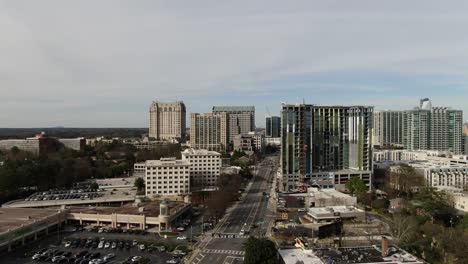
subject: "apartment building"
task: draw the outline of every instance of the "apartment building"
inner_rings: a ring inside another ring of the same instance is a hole
[[[403,146],[403,125],[404,111],[387,111],[374,111],[374,119],[373,140],[373,144],[381,147],[398,146]]]
[[[216,151],[223,151],[227,150],[229,142],[228,137],[229,118],[228,114],[220,112],[222,113],[191,113],[190,122],[190,146],[195,149],[204,149]]]
[[[186,160],[178,160],[175,158],[162,158],[159,160],[149,160],[144,163],[146,167],[145,172],[146,196],[150,197],[159,196],[168,196],[185,195],[190,193],[190,163]]]
[[[190,164],[190,178],[191,190],[200,190],[208,188],[216,187],[220,176],[221,166],[221,154],[214,151],[210,151],[202,149],[187,149],[182,152],[182,160],[188,161]]]
[[[255,130],[255,106],[213,106],[212,110],[213,114],[219,114],[224,113],[228,115],[228,143],[232,144],[235,136],[241,134],[251,132]]]
[[[340,170],[348,170],[345,175],[354,175],[353,171],[362,176],[370,183],[372,167],[372,137],[373,107],[359,106],[319,106],[303,104],[288,105],[283,103],[281,113],[281,171],[283,178],[283,189],[292,190],[297,183],[307,181],[317,181],[331,173],[341,175]],[[340,184],[345,183],[339,179]]]
[[[233,145],[233,150],[238,151],[243,151],[249,154],[256,152],[260,153],[264,151],[265,145],[265,137],[263,133],[255,132],[248,132],[250,133],[236,135],[234,138]]]
[[[185,105],[182,101],[170,102],[165,102],[155,101],[150,105],[149,112],[150,115],[149,120],[149,137],[154,138],[157,140],[179,141],[184,140],[185,136],[186,122],[186,109]]]

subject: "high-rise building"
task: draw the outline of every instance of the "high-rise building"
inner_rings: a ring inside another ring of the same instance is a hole
[[[149,137],[154,138],[157,140],[178,140],[176,141],[184,140],[185,136],[186,122],[186,107],[182,101],[170,102],[164,102],[154,101],[151,105],[149,111],[150,115],[149,130]]]
[[[221,154],[214,151],[210,151],[202,149],[198,150],[192,149],[187,149],[182,152],[182,160],[187,160],[190,164],[190,175],[191,191],[199,190],[216,187],[220,176],[221,164]]]
[[[250,132],[255,131],[255,106],[213,106],[212,111],[215,115],[216,114],[224,113],[228,115],[229,122],[228,127],[228,140],[230,144],[232,144],[235,136],[241,134]]]
[[[216,151],[225,151],[228,145],[228,134],[229,116],[225,113],[191,113],[190,124],[190,144],[192,148],[197,149],[204,149]]]
[[[374,145],[377,145],[381,147],[398,146],[403,146],[403,125],[404,111],[386,111],[374,111],[374,118],[373,141]]]
[[[373,107],[357,106],[319,106],[303,104],[289,105],[283,104],[281,112],[281,170],[283,178],[283,188],[287,191],[293,190],[298,182],[314,181],[319,180],[329,173],[337,172],[349,169],[357,173],[346,173],[347,177],[351,175],[357,175],[361,176],[363,172],[367,175],[366,179],[370,184],[370,176],[372,169],[372,136]],[[335,183],[345,183],[339,179],[335,179]]]
[[[279,116],[267,116],[266,119],[266,126],[265,137],[270,138],[276,138],[280,137],[280,128],[281,130],[280,124],[281,120]]]
[[[420,101],[420,106],[412,110],[406,111],[404,115],[403,130],[403,142],[406,149],[413,150],[428,150],[449,151],[455,154],[460,154],[464,152],[462,131],[463,127],[463,114],[461,110],[455,110],[445,107],[433,107],[429,99],[425,98]]]

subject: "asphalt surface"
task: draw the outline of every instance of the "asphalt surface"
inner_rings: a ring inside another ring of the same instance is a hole
[[[191,263],[196,264],[201,264],[226,263],[230,264],[237,263],[243,263],[243,257],[245,253],[243,250],[243,245],[247,240],[249,236],[264,237],[270,221],[274,219],[275,214],[267,204],[272,201],[264,195],[263,192],[270,194],[271,188],[271,181],[276,173],[278,156],[271,156],[264,159],[257,167],[251,185],[246,189],[246,193],[240,201],[227,211],[226,215],[212,232],[208,233],[206,238],[200,243]],[[249,231],[245,236],[240,234],[241,230]],[[254,223],[258,227],[251,227]]]

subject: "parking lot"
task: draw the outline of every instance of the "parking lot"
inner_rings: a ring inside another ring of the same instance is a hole
[[[92,199],[96,198],[103,197],[103,194],[98,192],[97,190],[83,189],[79,189],[75,190],[60,190],[41,192],[35,193],[24,200],[29,201],[42,201],[55,200],[78,199]]]
[[[83,264],[122,263],[180,263],[182,259],[188,252],[187,242],[173,239],[162,239],[152,234],[148,234],[142,231],[127,233],[98,233],[98,231],[77,231],[69,233],[57,240],[57,237],[51,236],[35,245],[30,245],[6,256],[2,258],[1,263],[74,263]]]

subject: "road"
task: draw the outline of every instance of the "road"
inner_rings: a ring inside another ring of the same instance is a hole
[[[265,236],[270,221],[274,219],[275,213],[268,204],[271,202],[262,192],[270,193],[271,189],[271,182],[277,170],[277,156],[267,156],[261,163],[257,165],[253,178],[241,200],[228,210],[223,218],[212,232],[208,233],[206,238],[199,244],[191,263],[196,264],[201,264],[226,263],[230,264],[237,263],[243,263],[243,255],[244,257],[243,244],[246,242],[249,235],[260,237]],[[240,235],[241,230],[249,231],[248,235]],[[258,224],[258,227],[253,227],[253,224]]]

